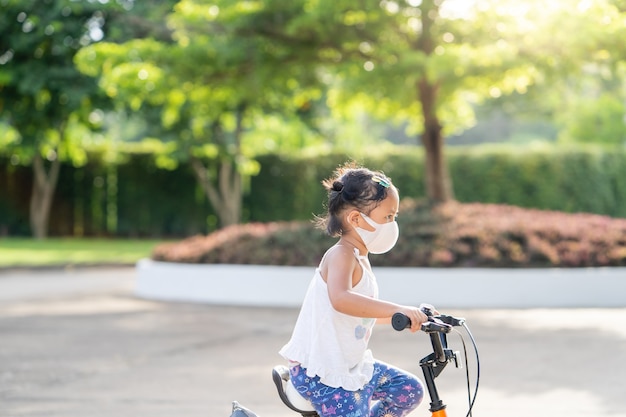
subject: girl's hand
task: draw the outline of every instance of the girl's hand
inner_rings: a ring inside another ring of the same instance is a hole
[[[431,312],[427,314],[431,314],[435,316],[440,315],[440,314],[433,305],[425,303],[421,303],[419,307],[422,312],[427,311],[427,312],[430,311]]]
[[[406,306],[402,308],[399,312],[403,313],[405,315],[410,318],[411,323],[410,332],[416,332],[421,330],[421,325],[429,319],[419,308]]]

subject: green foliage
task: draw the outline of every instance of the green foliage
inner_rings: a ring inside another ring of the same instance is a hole
[[[503,205],[449,203],[433,207],[411,200],[403,200],[398,221],[401,232],[396,247],[383,256],[371,256],[372,263],[379,266],[410,267],[557,267],[626,266],[626,219],[614,219],[604,216],[532,210]],[[202,237],[198,236],[175,243],[160,245],[155,248],[151,258],[159,261],[193,263],[218,263],[313,266],[318,264],[323,254],[335,241],[314,228],[310,222],[278,223],[236,225]]]
[[[615,144],[626,144],[626,107],[624,104],[625,100],[613,94],[605,93],[596,100],[588,100],[576,102],[564,118],[566,118],[561,123],[565,126],[561,133],[560,140],[564,142],[598,143]]]
[[[560,140],[564,142],[601,143],[623,143],[625,125],[623,121],[626,86],[624,82],[626,50],[622,42],[616,41],[626,35],[626,27],[623,23],[625,10],[615,0],[582,3],[574,1],[551,2],[547,9],[545,2],[525,2],[519,5],[520,18],[527,20],[532,31],[529,35],[518,39],[507,37],[507,42],[518,50],[519,57],[529,61],[534,83],[512,95],[496,94],[497,99],[488,105],[498,108],[504,108],[506,112],[520,118],[540,120],[556,124],[560,131]],[[524,16],[531,9],[532,15]]]
[[[18,132],[10,126],[4,123],[0,122],[0,149],[5,149],[10,147],[20,139]]]
[[[86,163],[86,155],[81,148],[97,136],[91,129],[97,130],[103,126],[102,120],[110,104],[93,77],[97,74],[92,68],[80,72],[73,59],[82,49],[101,40],[120,41],[135,37],[154,35],[163,32],[163,12],[172,6],[173,1],[144,1],[135,3],[123,1],[107,2],[54,0],[27,1],[1,0],[2,12],[0,16],[0,105],[3,119],[15,128],[20,138],[12,141],[12,152],[22,155],[20,163],[27,164],[34,153],[38,152],[47,158],[59,158],[72,161],[79,165]]]
[[[45,154],[48,148],[56,149],[64,139],[57,134],[68,121],[71,114],[89,108],[90,102],[99,93],[94,79],[80,74],[73,65],[73,57],[80,48],[102,36],[103,12],[104,7],[87,1],[71,2],[56,0],[46,0],[44,6],[33,0],[23,1],[1,0],[3,12],[0,16],[0,93],[0,106],[4,117],[20,134],[19,146],[34,149]],[[30,152],[23,152],[27,158]]]
[[[214,2],[210,4],[185,0],[177,3],[168,20],[174,43],[150,38],[133,40],[122,44],[102,43],[85,48],[77,56],[77,64],[84,73],[100,77],[100,84],[108,96],[136,111],[146,112],[151,108],[158,109],[159,117],[153,124],[153,136],[176,142],[180,151],[174,157],[183,160],[207,144],[217,145],[218,157],[226,159],[238,159],[241,145],[236,134],[238,119],[244,113],[243,124],[248,127],[259,117],[273,113],[292,113],[310,100],[319,97],[319,90],[303,88],[301,75],[307,73],[302,65],[283,65],[287,55],[297,54],[297,47],[278,50],[261,37],[252,35],[251,25],[266,27],[272,22],[249,18],[262,4],[252,7],[252,3]],[[244,153],[255,147],[243,144]]]
[[[111,9],[106,17],[109,24],[105,27],[105,39],[109,42],[116,42],[120,43],[133,39],[137,39],[152,38],[164,42],[172,42],[171,31],[167,26],[167,23],[164,17],[173,10],[174,6],[179,0],[144,0],[140,1],[116,0],[122,7]]]

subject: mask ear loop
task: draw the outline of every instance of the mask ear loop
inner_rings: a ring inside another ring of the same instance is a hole
[[[361,216],[365,221],[367,223],[372,227],[375,229],[377,228],[380,224],[379,224],[371,218],[365,214],[364,213],[360,213]]]

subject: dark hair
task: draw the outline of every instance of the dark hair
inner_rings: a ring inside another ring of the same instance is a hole
[[[370,170],[352,163],[346,163],[335,171],[333,177],[327,179],[322,182],[328,193],[327,212],[325,216],[317,217],[316,222],[318,227],[326,231],[330,236],[337,237],[344,233],[342,213],[346,207],[352,207],[367,215],[382,201],[387,197],[390,187],[394,187],[390,179],[381,172]]]

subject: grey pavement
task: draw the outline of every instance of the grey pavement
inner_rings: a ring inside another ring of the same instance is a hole
[[[133,296],[134,268],[92,268],[70,270],[0,271],[0,417],[34,416],[65,417],[151,416],[228,417],[233,399],[264,417],[297,416],[280,403],[270,378],[271,367],[283,362],[276,352],[288,338],[297,315],[297,308],[242,307],[147,301]],[[494,417],[548,416],[555,417],[601,416],[626,417],[626,308],[606,309],[470,309],[445,312],[465,317],[479,345],[482,377],[473,416]],[[417,361],[430,350],[425,334],[398,333],[387,327],[376,328],[371,344],[376,357],[421,375]],[[467,408],[465,370],[449,366],[437,380],[441,398],[448,404],[448,416],[464,416]],[[430,416],[426,400],[411,417]],[[477,373],[471,350],[469,372],[472,384]],[[460,339],[451,335],[450,346],[462,350]]]

